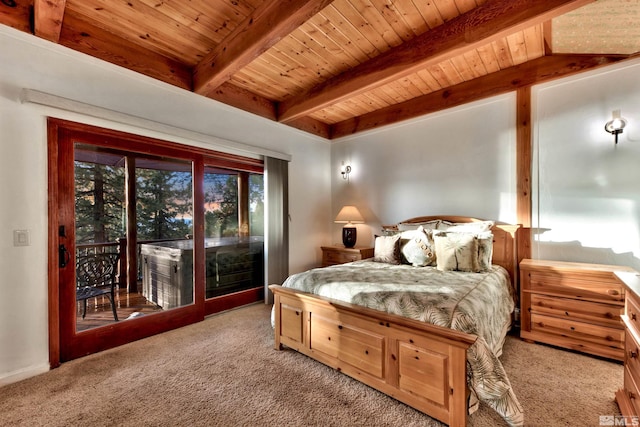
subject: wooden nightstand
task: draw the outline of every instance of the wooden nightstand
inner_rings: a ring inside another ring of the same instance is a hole
[[[623,285],[614,274],[618,271],[630,271],[630,268],[622,266],[524,259],[520,264],[521,308],[521,338],[528,340],[541,342],[600,356],[620,360],[624,359],[625,330],[621,318],[624,309],[625,293]]]
[[[322,246],[321,248],[323,252],[322,263],[322,267],[339,264],[370,258],[374,256],[374,247],[361,247],[347,248],[342,245],[335,245],[333,246]]]

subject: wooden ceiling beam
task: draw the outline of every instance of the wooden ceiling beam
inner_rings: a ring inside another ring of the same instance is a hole
[[[193,75],[194,92],[207,96],[215,91],[220,85],[226,82],[238,71],[255,59],[328,5],[334,0],[280,0],[278,1],[265,1],[249,16],[239,25],[195,67]]]
[[[228,105],[242,110],[271,120],[275,120],[276,110],[275,106],[273,102],[259,95],[241,88],[230,83],[224,83],[213,91],[208,97]]]
[[[274,103],[268,99],[227,82],[223,84],[216,89],[208,97],[228,105],[242,110],[268,119],[274,121],[276,120],[276,108]],[[289,126],[324,138],[329,139],[330,126],[313,118],[303,117],[286,124]]]
[[[24,2],[16,1],[12,6],[6,5],[3,3],[0,4],[0,24],[8,26],[31,34],[33,31],[30,21],[31,21],[31,4],[28,2]]]
[[[425,95],[354,118],[337,123],[331,126],[331,139],[342,137],[402,121],[482,99],[510,92],[526,86],[541,83],[614,63],[632,57],[628,55],[578,55],[568,54],[542,57],[513,67]]]
[[[543,25],[543,39],[545,55],[553,55],[553,50],[552,27],[552,21],[546,21]]]
[[[278,112],[278,121],[286,122],[312,113],[333,104],[391,82],[460,54],[487,44],[512,33],[544,22],[594,1],[595,0],[491,0],[486,3],[463,14],[411,40],[381,54],[311,89],[280,104]]]
[[[313,118],[309,117],[305,117],[298,119],[294,120],[286,124],[287,126],[292,127],[305,132],[319,136],[326,139],[330,139],[330,125]]]
[[[34,0],[34,35],[58,44],[60,37],[66,4],[66,0]]]

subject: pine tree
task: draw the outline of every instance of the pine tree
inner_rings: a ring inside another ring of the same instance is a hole
[[[144,240],[184,238],[192,233],[192,227],[191,220],[185,218],[192,218],[192,181],[190,172],[181,172],[136,168],[136,209],[139,240]]]
[[[237,174],[205,174],[205,204],[209,207],[205,213],[205,231],[207,237],[217,237],[238,236],[238,181]]]
[[[262,174],[251,174],[249,180],[249,196],[250,218],[250,234],[253,236],[264,236],[264,180]]]
[[[124,226],[125,222],[124,199],[124,169],[120,167],[115,167],[93,163],[75,161],[75,195],[76,243],[96,243],[115,242],[125,234]]]

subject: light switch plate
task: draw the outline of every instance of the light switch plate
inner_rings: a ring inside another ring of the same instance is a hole
[[[30,246],[30,234],[29,230],[14,230],[13,235],[13,242],[14,246]]]

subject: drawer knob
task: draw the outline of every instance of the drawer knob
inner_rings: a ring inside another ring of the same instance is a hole
[[[615,296],[619,295],[619,291],[615,289],[609,289],[608,292],[609,295]]]
[[[634,393],[630,391],[629,390],[628,395],[630,399],[635,399],[636,395],[635,397],[635,393]]]
[[[637,349],[635,350],[630,350],[629,353],[629,357],[632,358],[637,358],[638,356],[638,351]]]
[[[635,312],[631,312],[630,315],[631,320],[636,321],[637,319],[637,314]]]

